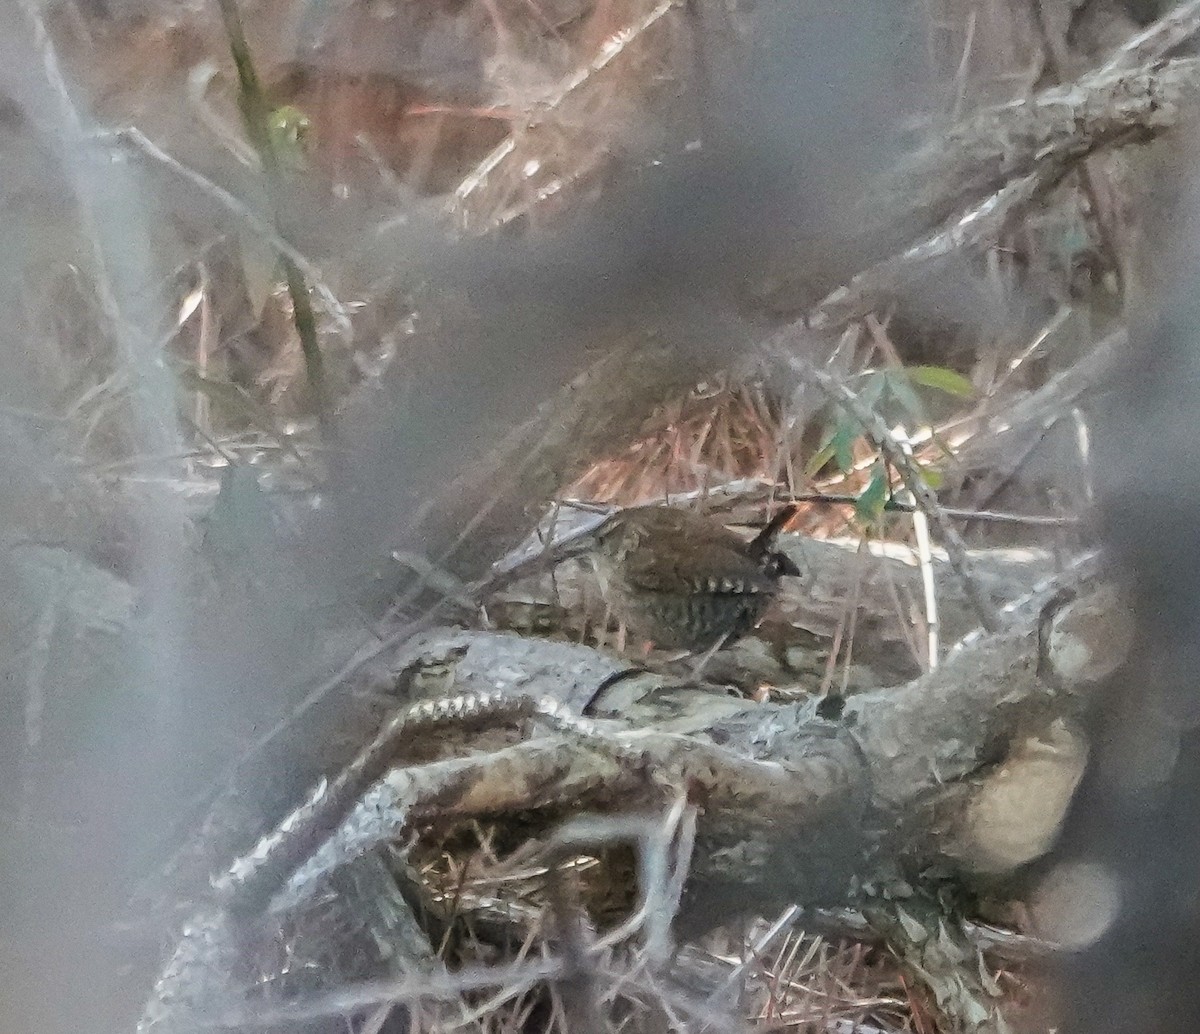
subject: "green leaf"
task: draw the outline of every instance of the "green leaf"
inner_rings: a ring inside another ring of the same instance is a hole
[[[887,375],[882,371],[874,371],[866,376],[862,387],[858,394],[859,399],[862,404],[871,409],[875,408],[882,397],[887,384]]]
[[[807,463],[805,468],[807,476],[812,477],[831,460],[835,460],[838,467],[843,473],[850,471],[854,464],[852,445],[862,432],[857,421],[842,411],[837,422],[826,426],[820,447]]]
[[[839,469],[844,473],[851,471],[854,465],[852,446],[854,442],[859,436],[859,427],[855,421],[848,419],[844,419],[839,424],[830,444],[833,450]]]
[[[810,478],[815,477],[820,470],[833,458],[834,450],[833,445],[827,442],[811,457],[805,467],[805,471],[806,477]]]
[[[906,371],[891,371],[888,376],[888,388],[891,395],[909,417],[918,423],[927,423],[923,404],[912,387]]]
[[[975,394],[975,387],[966,377],[948,368],[933,366],[917,366],[906,369],[907,376],[914,383],[959,397],[968,398]]]
[[[882,514],[888,498],[888,481],[885,470],[882,464],[877,464],[870,481],[865,489],[860,493],[855,502],[855,512],[858,519],[864,523],[872,523],[878,520]]]
[[[284,167],[299,170],[305,169],[307,162],[307,154],[311,129],[311,122],[305,113],[293,105],[283,105],[274,109],[269,113],[267,127],[272,147],[279,162]]]
[[[936,468],[923,466],[918,468],[921,479],[932,490],[937,491],[944,483],[944,473]]]

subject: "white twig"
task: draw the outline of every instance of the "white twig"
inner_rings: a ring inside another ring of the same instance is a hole
[[[466,967],[454,972],[425,973],[392,980],[371,981],[345,985],[325,994],[292,1004],[236,1007],[214,1015],[211,1027],[296,1025],[298,1021],[350,1014],[391,1002],[453,1001],[466,992],[503,988],[506,998],[545,981],[563,977],[565,966],[560,960],[533,960],[510,965]]]
[[[719,998],[731,990],[752,966],[759,962],[767,948],[782,934],[790,930],[802,915],[804,910],[799,905],[790,905],[776,920],[750,947],[746,958],[731,970],[719,987],[709,996],[708,1003],[715,1004]]]
[[[905,502],[913,506],[912,516],[923,589],[927,638],[927,668],[932,671],[939,665],[939,623],[937,599],[934,578],[928,516],[916,503],[915,495],[907,489],[903,494]],[[896,438],[904,454],[913,462],[913,452],[911,440],[902,425],[896,429]]]
[[[1080,407],[1076,406],[1071,409],[1071,415],[1076,429],[1076,442],[1081,464],[1084,481],[1084,492],[1086,501],[1090,506],[1094,501],[1094,489],[1091,464],[1090,431],[1086,416]]]
[[[180,452],[174,381],[150,330],[157,317],[123,301],[136,297],[150,279],[148,236],[131,178],[111,169],[91,140],[88,127],[75,104],[38,0],[19,0],[19,10],[29,28],[51,98],[57,142],[91,260],[91,280],[105,322],[121,360],[119,372],[130,383],[135,401],[133,433],[147,453]],[[154,615],[138,657],[141,668],[136,677],[156,692],[158,731],[150,740],[165,757],[178,732],[179,702],[175,693],[171,641],[180,624],[174,610],[180,597],[176,563],[185,519],[177,501],[167,493],[159,493],[147,536],[138,546],[147,563],[142,584],[149,613]]]
[[[61,602],[60,589],[56,584],[53,594],[45,603],[35,628],[27,671],[24,716],[24,729],[25,735],[21,806],[21,819],[28,821],[36,814],[34,800],[37,789],[36,781],[44,734],[46,699],[46,674],[53,648]]]

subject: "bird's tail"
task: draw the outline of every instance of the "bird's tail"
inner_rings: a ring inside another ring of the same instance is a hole
[[[777,536],[798,512],[799,506],[794,503],[787,503],[750,542],[750,549],[757,555],[763,555],[770,550]]]

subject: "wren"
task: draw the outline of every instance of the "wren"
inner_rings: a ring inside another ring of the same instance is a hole
[[[718,649],[746,635],[758,624],[778,590],[781,577],[800,574],[794,563],[774,546],[776,537],[798,508],[790,503],[779,512],[756,537],[748,542],[712,518],[668,506],[652,505],[627,508],[607,519],[596,531],[592,557],[602,594],[612,613],[638,635],[661,647],[700,651]]]

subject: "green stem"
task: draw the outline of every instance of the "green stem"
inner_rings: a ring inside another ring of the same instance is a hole
[[[239,104],[251,142],[260,157],[273,199],[278,185],[280,165],[278,153],[270,132],[271,107],[256,71],[236,0],[217,0],[239,80]],[[307,284],[301,271],[289,257],[280,255],[293,307],[293,320],[300,342],[308,380],[313,392],[316,412],[324,436],[331,441],[334,431],[331,416],[323,359],[318,340],[315,320]]]

